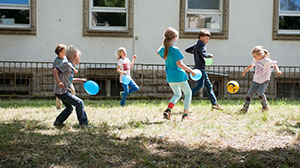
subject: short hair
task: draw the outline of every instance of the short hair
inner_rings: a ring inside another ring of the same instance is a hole
[[[55,52],[58,56],[59,54],[62,50],[66,49],[66,45],[64,44],[58,44],[58,45],[55,50]]]
[[[72,60],[74,56],[74,55],[78,54],[79,56],[81,54],[80,50],[75,47],[71,45],[66,49],[66,56],[68,60]]]
[[[201,36],[206,36],[211,37],[211,34],[208,29],[204,28],[202,28],[199,33],[198,35],[198,39],[200,39]]]

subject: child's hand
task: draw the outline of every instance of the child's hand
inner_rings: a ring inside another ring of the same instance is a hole
[[[79,73],[77,72],[79,71],[75,68],[73,68],[75,74]]]
[[[64,83],[62,82],[61,81],[58,85],[59,88],[63,88],[64,87]]]
[[[122,71],[121,74],[126,75],[126,72],[124,71]]]
[[[192,76],[195,76],[197,74],[193,71],[191,71]]]
[[[138,57],[135,55],[133,55],[133,59],[136,59]]]
[[[278,76],[281,76],[282,72],[283,71],[278,70],[280,71],[277,72]]]
[[[82,82],[86,82],[88,80],[85,78],[81,78]]]
[[[242,76],[245,76],[245,73],[247,72],[242,72]]]

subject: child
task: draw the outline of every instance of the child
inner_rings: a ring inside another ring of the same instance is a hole
[[[199,69],[202,73],[202,77],[199,79],[197,84],[192,90],[192,94],[195,95],[199,90],[203,88],[203,85],[205,85],[206,90],[209,97],[212,105],[212,109],[220,110],[224,110],[223,109],[218,103],[215,95],[213,90],[213,86],[211,82],[210,81],[205,69],[205,59],[203,58],[213,58],[212,54],[207,53],[206,46],[211,35],[209,31],[206,29],[201,29],[198,35],[198,39],[197,43],[190,47],[186,48],[186,50],[185,51],[189,53],[194,54],[195,69]]]
[[[88,126],[88,121],[86,113],[84,110],[84,104],[82,100],[74,95],[73,96],[70,92],[70,87],[73,81],[74,83],[79,82],[84,82],[87,80],[84,78],[73,78],[74,74],[74,65],[78,65],[80,61],[80,57],[81,53],[78,49],[72,46],[69,46],[66,51],[66,55],[68,62],[65,62],[53,69],[54,78],[56,82],[54,88],[54,92],[55,96],[61,100],[64,104],[66,108],[59,114],[54,123],[54,126],[59,127],[63,126],[64,124],[63,123],[69,116],[72,113],[73,109],[72,105],[76,107],[76,111],[78,122],[79,120],[79,125],[83,128]]]
[[[56,47],[55,52],[57,55],[57,56],[53,62],[53,66],[52,69],[53,69],[57,66],[63,64],[61,63],[66,62],[68,61],[66,57],[65,58],[65,53],[66,45],[62,44],[60,44]],[[62,107],[62,103],[60,99],[56,97],[56,106],[57,110],[60,110]],[[72,94],[75,95],[75,89],[73,85],[74,84],[71,84],[70,89]],[[77,71],[74,67],[74,72],[77,73]]]
[[[266,90],[268,86],[270,80],[271,70],[271,66],[274,66],[274,68],[279,76],[282,74],[277,65],[277,61],[274,61],[270,59],[270,55],[268,51],[266,50],[261,46],[255,46],[252,50],[253,59],[251,64],[242,72],[242,76],[244,76],[247,71],[251,69],[255,66],[255,71],[252,83],[248,92],[246,96],[246,99],[243,107],[240,111],[240,113],[246,113],[248,110],[252,96],[257,92],[262,104],[262,111],[268,111],[269,109],[266,97],[264,93]]]
[[[131,93],[138,91],[139,89],[138,85],[132,80],[127,84],[123,83],[122,78],[123,80],[124,75],[126,75],[131,78],[130,75],[130,68],[132,68],[136,59],[136,55],[133,55],[133,58],[131,64],[130,61],[127,57],[127,53],[125,48],[124,47],[120,47],[117,51],[118,59],[117,69],[116,69],[119,74],[120,72],[120,82],[124,90],[125,91],[120,92],[121,98],[120,104],[121,106],[125,106],[125,101],[128,95]],[[128,88],[130,87],[131,89]]]
[[[190,87],[187,81],[188,81],[188,77],[185,71],[191,72],[193,76],[197,75],[192,71],[192,69],[186,66],[182,61],[184,57],[179,48],[175,47],[176,43],[178,40],[178,34],[177,30],[174,29],[169,27],[165,32],[164,34],[165,38],[163,44],[158,50],[157,55],[164,59],[165,61],[165,67],[167,81],[171,88],[174,94],[169,103],[167,108],[163,114],[164,118],[170,120],[171,116],[171,112],[174,106],[181,96],[182,95],[181,90],[183,91],[185,96],[184,101],[184,113],[182,117],[182,119],[189,119],[189,118],[188,114],[192,96]]]

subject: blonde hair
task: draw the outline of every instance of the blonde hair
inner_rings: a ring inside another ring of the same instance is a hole
[[[164,55],[163,59],[167,59],[168,54],[170,45],[170,41],[174,39],[174,38],[178,36],[178,31],[173,28],[169,27],[168,27],[165,32],[164,34],[165,40],[164,38],[163,44],[165,48],[164,51]]]
[[[65,49],[66,49],[66,45],[64,44],[58,44],[58,45],[55,50],[55,52],[58,56],[59,54],[59,53]]]
[[[256,46],[252,49],[251,53],[253,54],[254,52],[256,54],[265,56],[267,58],[271,57],[270,56],[270,55],[269,51],[263,48],[263,46]]]
[[[126,52],[126,49],[124,47],[120,47],[117,51],[117,59],[119,60],[121,58],[121,54],[122,50],[124,52]]]
[[[71,45],[67,48],[65,53],[68,60],[73,60],[74,59],[74,55],[79,55],[80,56],[81,55],[81,51],[75,47]]]

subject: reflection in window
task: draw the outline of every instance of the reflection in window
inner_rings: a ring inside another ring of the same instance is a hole
[[[279,7],[279,30],[280,33],[295,33],[300,34],[300,0],[280,0]]]
[[[186,31],[194,32],[198,32],[202,28],[206,28],[212,32],[221,32],[222,30],[222,7],[221,9],[222,4],[222,0],[212,0],[208,1],[202,0],[186,0],[188,8],[187,7],[186,14],[186,23],[185,27]]]
[[[29,0],[0,0],[0,27],[28,27],[30,24],[30,11]]]
[[[92,6],[90,11],[91,13],[91,17],[92,19],[90,25],[91,29],[110,30],[127,30],[128,20],[128,15],[127,0],[91,0],[92,2]]]

